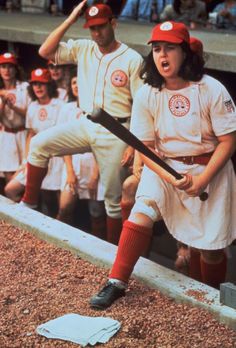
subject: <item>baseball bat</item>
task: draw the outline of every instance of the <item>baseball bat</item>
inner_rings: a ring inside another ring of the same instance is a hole
[[[90,120],[103,126],[120,139],[150,159],[161,167],[173,176],[178,180],[182,179],[184,177],[177,172],[165,162],[160,158],[146,146],[133,134],[129,130],[123,126],[103,109],[99,108],[99,109],[95,110],[92,114],[87,116]],[[201,201],[207,200],[208,196],[208,192],[204,192],[199,196]]]

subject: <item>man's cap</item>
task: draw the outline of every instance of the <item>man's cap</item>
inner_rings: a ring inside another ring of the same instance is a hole
[[[196,53],[201,57],[203,56],[203,45],[202,41],[197,38],[193,37],[190,37],[190,47],[192,51]]]
[[[172,43],[179,44],[183,42],[185,42],[189,44],[190,36],[189,37],[189,32],[185,24],[172,21],[165,21],[167,22],[160,23],[155,26],[152,31],[151,37],[147,44],[149,44],[156,41],[164,41]]]
[[[51,81],[51,76],[48,70],[46,69],[41,68],[37,68],[31,72],[31,77],[30,82],[36,82],[47,83]]]
[[[94,5],[88,8],[85,13],[85,19],[86,21],[83,27],[86,28],[88,28],[92,26],[101,25],[106,23],[111,19],[113,18],[113,14],[111,9],[108,5],[104,4],[96,4],[98,5]]]
[[[16,56],[14,54],[10,53],[5,53],[1,55],[0,56],[0,64],[4,64],[6,63],[15,65],[19,64],[17,62]]]

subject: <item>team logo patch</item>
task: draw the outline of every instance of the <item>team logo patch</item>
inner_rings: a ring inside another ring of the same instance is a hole
[[[189,99],[182,95],[175,95],[171,97],[169,101],[169,108],[171,112],[174,116],[181,117],[185,116],[189,111],[190,109],[190,103]]]
[[[12,54],[10,53],[6,53],[2,56],[4,56],[4,58],[8,59],[12,57]]]
[[[224,102],[224,104],[228,113],[232,113],[235,112],[235,108],[233,103],[232,100],[228,100]]]
[[[16,95],[12,93],[8,93],[10,94],[7,94],[7,99],[14,105],[16,102]]]
[[[47,119],[47,110],[43,108],[39,110],[39,112],[38,117],[40,121],[43,121]]]
[[[170,22],[165,22],[160,25],[160,30],[164,31],[168,31],[173,29],[173,24]]]
[[[97,15],[99,11],[97,7],[94,6],[90,8],[92,9],[89,10],[89,16],[91,16],[92,17]]]
[[[128,77],[125,72],[124,72],[121,70],[117,70],[113,72],[111,76],[111,80],[112,84],[113,85],[117,87],[123,87],[127,84],[128,78]]]
[[[43,72],[43,70],[41,69],[36,69],[35,72],[35,76],[40,77],[38,76],[42,76]]]

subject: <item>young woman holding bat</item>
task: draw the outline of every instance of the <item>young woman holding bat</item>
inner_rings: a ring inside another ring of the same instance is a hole
[[[109,276],[109,280],[103,289],[90,300],[90,306],[102,309],[111,305],[117,298],[124,296],[129,278],[139,257],[148,246],[151,238],[153,223],[163,217],[169,231],[176,239],[192,248],[196,253],[194,277],[215,288],[225,280],[227,261],[224,248],[232,243],[236,236],[236,181],[232,163],[230,159],[236,148],[236,116],[235,105],[225,87],[218,81],[204,73],[204,60],[190,49],[190,41],[188,29],[184,24],[169,21],[154,26],[149,43],[153,47],[145,62],[141,74],[145,84],[136,94],[132,110],[131,131],[175,170],[183,175],[183,179],[178,180],[162,169],[151,160],[141,154],[142,159],[145,164],[136,195],[136,201],[128,220],[124,223],[116,258]],[[208,200],[202,201],[198,197],[205,190],[209,195]]]

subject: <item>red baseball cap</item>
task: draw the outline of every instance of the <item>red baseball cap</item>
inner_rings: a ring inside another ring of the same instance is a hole
[[[17,65],[17,61],[16,56],[11,53],[5,53],[1,55],[0,56],[0,64],[4,64],[7,63],[15,65]]]
[[[34,70],[31,73],[31,77],[30,82],[36,82],[47,83],[51,81],[51,76],[48,70],[46,69],[39,68]]]
[[[148,41],[148,45],[149,44],[155,41],[164,41],[172,43],[179,44],[183,42],[185,42],[189,44],[189,38],[190,40],[189,32],[185,24],[172,21],[165,21],[167,22],[160,23],[153,28],[150,40]]]
[[[200,56],[203,56],[203,45],[202,41],[194,37],[190,37],[190,47],[192,51],[196,53]]]
[[[83,27],[86,28],[88,28],[92,26],[105,24],[106,23],[112,18],[113,18],[113,14],[111,9],[108,5],[102,4],[96,4],[98,5],[94,5],[88,8],[85,13],[85,19],[86,21]]]

